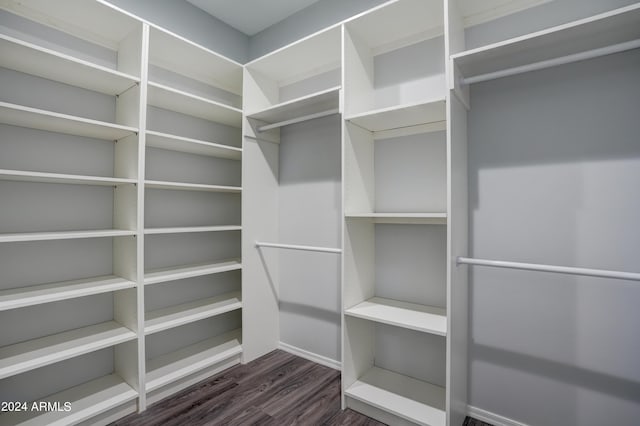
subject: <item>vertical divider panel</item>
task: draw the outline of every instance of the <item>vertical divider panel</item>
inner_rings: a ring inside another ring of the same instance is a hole
[[[462,424],[467,413],[467,400],[468,396],[467,381],[468,323],[468,266],[456,266],[456,256],[466,256],[468,251],[467,131],[467,108],[469,104],[468,87],[459,91],[455,82],[456,74],[453,63],[450,59],[451,55],[464,50],[464,25],[455,0],[445,0],[445,51],[448,81],[447,102],[447,183],[448,190],[447,201],[448,224],[447,229],[447,310],[448,314],[447,357],[447,420],[449,425]]]
[[[343,42],[344,56],[343,68],[344,76],[343,87],[345,95],[345,114],[348,116],[355,112],[371,110],[374,106],[374,65],[373,56],[370,48],[364,43],[359,40],[357,36],[348,30],[348,26],[344,24],[344,44]]]
[[[372,132],[345,121],[344,142],[344,151],[343,155],[345,163],[345,172],[344,176],[345,186],[345,195],[344,209],[346,213],[352,213],[373,212],[375,209],[375,190],[374,159],[375,145]]]

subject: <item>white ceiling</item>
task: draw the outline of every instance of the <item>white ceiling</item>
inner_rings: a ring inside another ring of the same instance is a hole
[[[255,34],[291,15],[298,11],[307,7],[320,0],[187,0],[188,2],[221,20],[240,31],[250,36]]]

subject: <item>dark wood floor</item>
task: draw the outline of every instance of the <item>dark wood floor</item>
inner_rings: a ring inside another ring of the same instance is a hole
[[[149,407],[144,413],[131,415],[116,422],[112,426],[153,426],[246,425],[283,426],[287,425],[366,426],[382,426],[383,424],[351,410],[340,411],[340,372],[279,350],[270,353],[250,363],[233,367],[207,380],[194,385]],[[465,420],[465,426],[490,426],[483,423],[469,423]]]

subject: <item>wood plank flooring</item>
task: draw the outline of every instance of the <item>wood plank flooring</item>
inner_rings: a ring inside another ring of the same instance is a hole
[[[309,426],[382,426],[384,424],[349,409],[340,411],[340,372],[279,350],[276,350],[248,364],[235,366],[219,374],[186,389],[149,407],[145,412],[128,416],[112,424],[112,426],[185,426],[216,425],[243,426],[247,425],[274,426],[300,425]],[[492,426],[467,417],[464,426]]]

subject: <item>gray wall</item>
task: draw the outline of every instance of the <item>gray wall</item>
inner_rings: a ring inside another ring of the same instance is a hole
[[[281,128],[279,186],[279,241],[284,243],[333,247],[341,247],[341,141],[339,116],[335,115]],[[280,334],[282,342],[335,360],[340,361],[340,256],[336,254],[280,250]]]
[[[640,85],[636,84],[640,65],[640,49],[626,53],[472,86],[472,108],[469,115],[470,244],[474,257],[631,271],[639,271],[640,243],[640,196]],[[471,405],[532,425],[631,425],[640,417],[640,335],[639,286],[631,282],[475,267],[471,274],[469,395]]]
[[[254,59],[313,33],[385,2],[385,0],[321,0],[316,3],[292,15],[251,37],[249,45],[249,59]]]
[[[241,32],[185,1],[167,0],[107,0],[112,4],[121,8],[141,18],[158,25],[241,63],[247,62],[249,55],[249,37]]]

